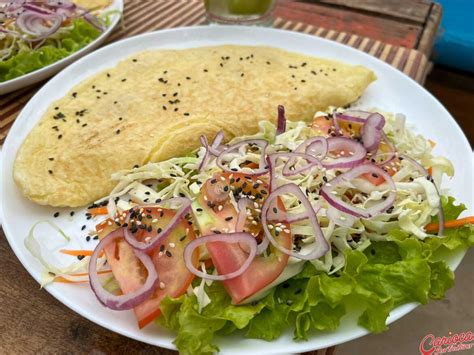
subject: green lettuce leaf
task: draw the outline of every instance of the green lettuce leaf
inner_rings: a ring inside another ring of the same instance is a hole
[[[317,271],[311,263],[307,263],[301,273],[273,289],[265,298],[249,305],[234,306],[221,283],[215,282],[205,290],[211,299],[211,303],[199,315],[196,296],[183,296],[177,299],[166,298],[161,304],[162,316],[157,321],[166,327],[177,330],[176,345],[182,354],[204,354],[218,351],[213,334],[227,335],[241,329],[246,337],[270,341],[276,339],[288,329],[293,329],[295,341],[305,340],[318,331],[335,331],[349,308],[356,308],[362,312],[357,323],[375,334],[387,329],[386,320],[392,310],[399,305],[411,302],[425,304],[431,299],[443,299],[447,290],[454,285],[454,273],[440,256],[442,249],[466,248],[473,245],[474,231],[472,225],[447,230],[444,237],[433,236],[422,241],[400,230],[392,230],[387,241],[373,242],[364,251],[348,250],[344,253],[346,261],[344,269],[331,275]],[[447,219],[456,219],[465,207],[454,203],[454,198],[445,198],[443,204]]]
[[[73,28],[69,32],[58,39],[48,39],[40,48],[33,50],[22,50],[10,58],[4,61],[0,61],[0,82],[7,81],[47,66],[64,58],[84,47],[97,38],[102,33],[89,23],[83,19],[76,19],[73,24]]]

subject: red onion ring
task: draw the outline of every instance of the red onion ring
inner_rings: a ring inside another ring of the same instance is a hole
[[[254,237],[247,233],[238,232],[236,233],[216,234],[201,237],[193,240],[185,247],[184,254],[184,258],[186,266],[190,272],[199,277],[210,280],[221,281],[232,279],[242,275],[249,267],[255,258],[257,249],[257,243]],[[193,264],[192,256],[196,248],[203,244],[214,242],[233,243],[246,243],[249,247],[248,257],[244,264],[236,271],[222,275],[211,275],[198,270]]]
[[[278,105],[278,119],[276,133],[277,136],[285,132],[286,130],[286,124],[285,109],[283,105]]]
[[[55,14],[43,14],[36,12],[29,11],[25,11],[16,18],[16,23],[20,30],[25,33],[30,35],[35,36],[35,40],[39,40],[48,37],[59,29],[61,25],[63,20],[61,15]],[[52,26],[48,27],[44,25],[44,21],[48,21],[52,22]]]
[[[430,179],[430,180],[433,184],[438,194],[439,198],[438,223],[439,227],[437,235],[441,237],[444,233],[444,229],[445,219],[443,208],[442,206],[441,195],[437,187],[428,171],[419,163],[414,159],[406,155],[402,154],[400,156],[401,159],[404,159],[411,163],[423,176],[431,178]]]
[[[41,14],[47,14],[45,15],[53,14],[53,12],[51,10],[37,6],[33,3],[26,3],[22,6],[23,8],[24,9],[29,10],[36,13]]]
[[[261,222],[265,235],[275,248],[286,254],[302,260],[311,260],[319,258],[329,251],[329,245],[324,236],[321,229],[315,212],[311,204],[298,186],[292,183],[290,183],[279,187],[270,194],[265,201],[262,208]],[[272,201],[283,194],[293,194],[298,198],[306,209],[306,217],[309,219],[314,231],[315,241],[316,247],[309,254],[303,255],[292,250],[289,250],[283,247],[275,240],[268,227],[268,215],[269,209],[273,206]]]
[[[342,113],[338,113],[338,112],[334,113],[334,117],[337,119],[346,120],[344,121],[359,123],[364,123],[367,118],[372,114],[372,112],[357,110],[348,110]]]
[[[361,136],[364,147],[370,152],[374,152],[378,150],[381,140],[382,136],[383,128],[385,124],[385,118],[381,114],[377,113],[372,113],[366,120],[361,130]]]
[[[202,135],[200,136],[200,140],[201,144],[205,149],[205,154],[199,166],[198,171],[202,171],[207,164],[210,158],[210,155],[219,156],[221,152],[218,149],[224,137],[224,135],[223,131],[219,131],[216,135],[216,136],[211,146],[209,146],[208,140],[206,136]]]
[[[101,252],[103,251],[106,246],[118,239],[123,237],[123,230],[121,228],[112,232],[99,242],[92,255],[89,264],[89,279],[91,288],[99,301],[106,307],[115,310],[128,310],[133,308],[144,302],[152,295],[158,284],[159,278],[152,259],[145,253],[138,250],[134,250],[135,256],[140,260],[147,271],[148,276],[144,284],[137,290],[131,293],[118,296],[107,292],[102,286],[97,273],[97,261]]]
[[[328,145],[328,152],[339,150],[347,152],[351,152],[354,154],[350,156],[339,157],[333,160],[333,162],[328,162],[322,161],[322,165],[326,168],[330,169],[337,168],[352,168],[359,165],[365,161],[367,152],[363,145],[356,141],[352,139],[344,137],[332,137],[327,139]]]
[[[351,215],[357,217],[369,218],[383,212],[392,206],[396,197],[396,187],[390,175],[382,169],[374,164],[366,163],[367,164],[360,165],[338,176],[321,188],[320,193],[327,201],[332,206],[340,211]],[[333,194],[335,188],[365,173],[376,174],[383,177],[389,186],[390,192],[388,197],[380,203],[372,207],[363,209],[349,204],[343,201],[338,197]]]
[[[165,228],[153,238],[146,242],[141,242],[136,239],[133,234],[128,227],[124,229],[124,235],[125,239],[132,247],[136,249],[144,252],[148,252],[156,248],[162,239],[167,237],[173,230],[180,221],[191,209],[191,201],[186,198],[173,198],[173,199],[162,201],[159,205],[155,204],[147,205],[141,205],[134,207],[130,212],[142,209],[160,207],[161,209],[163,205],[170,202],[181,202],[182,205]],[[131,213],[129,213],[125,219],[125,223],[130,227],[130,219]]]
[[[292,176],[303,172],[308,170],[312,168],[316,165],[321,166],[320,161],[310,155],[304,153],[300,153],[292,152],[294,153],[287,152],[282,153],[277,153],[271,154],[267,156],[267,163],[270,174],[270,182],[269,186],[270,192],[277,188],[276,176],[275,172],[276,162],[278,158],[289,158],[288,162],[284,166],[282,172],[283,176]],[[303,159],[310,163],[300,168],[294,170],[290,170],[290,166],[287,166],[291,159],[295,160],[299,158]]]
[[[239,172],[249,176],[257,176],[265,174],[268,172],[268,168],[265,163],[265,151],[268,145],[268,141],[261,139],[250,139],[241,141],[230,146],[225,150],[221,152],[217,158],[216,163],[221,169],[227,172],[234,173]],[[244,145],[250,145],[259,146],[262,150],[260,159],[259,168],[251,172],[241,171],[237,169],[231,169],[226,166],[223,162],[225,155],[237,150]]]

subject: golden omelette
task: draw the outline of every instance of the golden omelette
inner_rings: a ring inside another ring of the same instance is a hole
[[[55,206],[83,206],[107,195],[116,184],[110,178],[112,173],[138,165],[184,155],[200,146],[199,136],[204,134],[211,140],[219,130],[224,130],[227,139],[237,136],[257,132],[259,120],[266,119],[276,120],[277,105],[284,104],[289,120],[311,120],[316,110],[323,110],[330,106],[344,106],[357,100],[375,77],[373,72],[361,66],[353,66],[334,61],[287,52],[276,48],[226,45],[182,50],[158,50],[139,53],[121,62],[115,67],[99,73],[80,83],[61,99],[53,103],[25,140],[17,155],[14,167],[14,179],[27,198],[40,204]]]

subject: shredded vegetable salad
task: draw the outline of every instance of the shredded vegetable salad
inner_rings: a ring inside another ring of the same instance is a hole
[[[383,332],[390,311],[401,304],[443,298],[446,290],[453,286],[454,274],[439,256],[439,250],[464,248],[474,245],[474,229],[472,217],[457,220],[464,209],[442,189],[442,176],[452,177],[455,171],[449,159],[433,155],[434,143],[408,129],[403,115],[339,109],[316,113],[312,123],[286,121],[284,108],[280,106],[278,124],[261,120],[259,132],[251,136],[237,137],[226,143],[222,131],[211,141],[201,136],[202,147],[188,156],[145,165],[114,174],[117,185],[110,195],[89,207],[88,216],[94,218],[106,217],[95,227],[99,244],[93,249],[83,251],[61,250],[65,254],[80,257],[78,265],[60,269],[46,261],[33,229],[25,244],[46,269],[44,281],[83,282],[85,274],[100,303],[114,310],[134,310],[140,328],[154,322],[177,331],[176,345],[182,354],[212,353],[218,351],[213,337],[240,331],[246,337],[268,340],[276,339],[288,328],[293,329],[295,340],[304,340],[316,331],[336,330],[349,307],[360,310],[359,324],[373,332]]]
[[[76,5],[71,1],[65,0],[32,1],[27,0],[0,1],[0,82],[12,79],[51,64],[81,49],[98,37],[108,27],[110,12],[103,12],[91,11]]]

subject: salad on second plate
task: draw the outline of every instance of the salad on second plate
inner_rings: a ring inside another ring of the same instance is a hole
[[[49,0],[45,1],[17,0],[5,1],[0,1],[0,83],[10,80],[47,66],[64,58],[86,46],[100,36],[110,24],[109,18],[112,12],[103,12],[103,1],[98,3],[98,7],[86,8],[80,6],[69,0]],[[94,5],[94,1],[90,1],[88,5]]]
[[[87,219],[108,214],[96,227],[96,234],[89,236],[88,242],[100,240],[94,249],[60,251],[81,260],[65,268],[53,266],[41,252],[42,248],[32,229],[25,246],[46,266],[43,282],[89,282],[100,303],[113,310],[134,310],[140,328],[154,322],[177,331],[176,346],[184,354],[208,353],[219,351],[213,338],[240,331],[246,337],[268,340],[277,339],[287,328],[294,329],[294,340],[305,340],[316,331],[336,331],[344,314],[355,307],[360,311],[359,324],[373,332],[385,331],[388,314],[396,307],[407,302],[427,303],[429,299],[442,299],[447,289],[453,286],[454,274],[439,254],[442,249],[465,248],[474,244],[473,218],[456,219],[464,209],[441,189],[442,175],[452,176],[454,172],[450,160],[432,155],[433,142],[407,129],[404,116],[354,110],[335,109],[317,113],[312,123],[285,121],[284,107],[279,106],[277,126],[261,120],[259,132],[252,136],[236,137],[225,145],[223,131],[217,134],[212,143],[202,135],[202,148],[188,155],[119,172],[113,176],[119,182],[112,194],[88,208]]]

